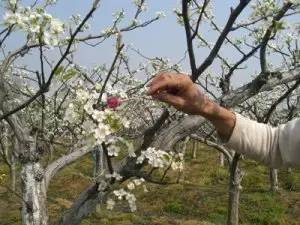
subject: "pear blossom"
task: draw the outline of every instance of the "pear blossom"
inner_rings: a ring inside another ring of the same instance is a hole
[[[132,182],[130,182],[127,184],[127,188],[130,190],[134,190],[135,188],[135,184]]]
[[[17,0],[9,0],[9,4],[13,6],[15,6],[17,4]]]
[[[111,130],[110,130],[109,126],[108,126],[104,124],[99,124],[97,128],[95,129],[94,130],[94,137],[96,138],[97,142],[101,144],[103,142],[104,142],[106,137],[111,134]]]
[[[114,178],[118,181],[122,180],[123,177],[119,174],[115,172],[112,173],[114,174],[108,174],[104,176],[107,178]]]
[[[108,151],[108,155],[114,157],[119,155],[120,149],[120,148],[115,145],[111,145],[107,147]]]
[[[79,101],[84,102],[88,100],[90,96],[88,92],[86,90],[82,89],[78,89],[76,92],[77,98]]]
[[[115,205],[116,204],[114,200],[110,199],[108,199],[106,203],[107,205],[107,209],[109,210],[113,210],[113,209]]]
[[[124,196],[128,195],[127,194],[127,192],[122,188],[118,190],[114,190],[113,193],[118,199],[118,200],[122,200]]]
[[[144,178],[139,178],[141,179],[134,179],[133,182],[136,186],[138,186],[145,182]]]
[[[151,147],[149,147],[146,151],[142,151],[141,154],[137,159],[137,164],[140,164],[144,162],[144,160],[147,160],[149,164],[153,166],[155,168],[163,168],[169,164],[169,159],[170,157],[168,153],[164,151],[160,150],[156,150],[155,148]]]
[[[147,185],[143,185],[143,190],[145,193],[149,192],[149,191],[146,186]]]
[[[44,10],[27,7],[26,8],[19,6],[16,11],[12,12],[10,11],[5,13],[4,20],[4,24],[8,26],[14,25],[17,28],[23,31],[28,34],[29,41],[35,43],[39,42],[41,37],[44,43],[51,46],[55,46],[59,44],[60,40],[60,36],[64,31],[64,24],[59,20],[53,17]]]
[[[165,18],[166,16],[166,14],[162,11],[158,11],[157,13],[156,11],[156,16],[159,18]]]
[[[137,210],[136,203],[136,198],[134,194],[128,193],[127,194],[125,197],[129,204],[129,205],[131,212],[135,212]]]

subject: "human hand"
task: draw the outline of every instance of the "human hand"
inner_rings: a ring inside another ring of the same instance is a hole
[[[154,98],[167,103],[173,106],[177,109],[186,113],[195,115],[200,114],[203,110],[207,102],[207,98],[198,88],[192,81],[189,76],[183,74],[171,72],[166,72],[158,75],[153,79],[149,85],[149,89],[147,94],[152,96]]]

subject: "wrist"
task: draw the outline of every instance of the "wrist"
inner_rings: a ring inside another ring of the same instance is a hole
[[[234,112],[222,107],[215,103],[209,100],[206,101],[204,106],[199,113],[200,116],[202,116],[208,120],[213,124],[222,140],[226,141],[229,140],[235,126],[236,121],[236,117],[234,113]]]
[[[200,109],[198,113],[198,115],[199,115],[208,119],[212,117],[214,117],[215,111],[216,113],[216,108],[219,107],[218,105],[210,100],[205,96],[205,98],[202,104],[201,105]]]

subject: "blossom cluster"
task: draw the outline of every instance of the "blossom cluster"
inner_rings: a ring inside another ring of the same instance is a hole
[[[60,39],[60,35],[64,32],[64,24],[58,19],[54,18],[43,9],[41,8],[36,8],[26,7],[24,8],[20,6],[16,11],[9,11],[5,13],[4,20],[4,24],[7,26],[13,26],[23,31],[27,34],[29,41],[33,43],[37,43],[41,42],[51,46],[55,46],[59,44]]]
[[[99,103],[99,99],[101,94],[101,88],[96,85],[91,89],[83,86],[82,82],[78,82],[73,88],[75,96],[74,100],[70,102],[66,110],[65,117],[65,121],[67,121],[71,124],[78,124],[80,127],[80,134],[88,138],[92,141],[91,146],[100,145],[104,142],[109,143],[108,148],[110,156],[117,156],[120,150],[115,144],[121,138],[115,138],[113,134],[123,127],[125,128],[129,126],[129,123],[126,117],[121,117],[116,109],[117,105],[113,102],[108,101],[111,99],[108,96],[110,88],[108,87],[106,92],[102,94],[100,102]]]
[[[277,1],[273,0],[264,0],[262,1],[257,1],[251,4],[251,8],[253,9],[251,16],[252,19],[258,18],[259,17],[266,18],[266,16],[269,16],[275,14],[273,13],[279,10],[279,6]]]
[[[137,159],[137,164],[143,163],[146,159],[148,164],[155,168],[165,168],[169,166],[174,170],[183,170],[183,154],[181,153],[168,152],[161,150],[156,149],[152,147],[150,147],[145,150],[146,151],[142,151],[140,155]]]
[[[114,174],[108,174],[104,177],[109,178],[113,178],[117,180],[118,181],[120,181],[123,177],[119,174],[115,172],[112,173]]]
[[[146,11],[148,7],[146,3],[144,2],[146,1],[140,0],[133,0],[133,4],[140,8],[141,11]]]
[[[136,203],[136,199],[135,195],[130,191],[132,191],[139,186],[141,186],[143,185],[144,191],[147,192],[145,185],[142,184],[146,181],[142,178],[140,179],[133,179],[133,180],[128,182],[127,187],[127,189],[122,188],[117,190],[114,190],[113,193],[117,200],[122,201],[120,200],[125,200],[128,202],[130,209],[132,212],[136,211],[137,208]],[[116,203],[112,198],[109,198],[106,203],[107,203],[107,209],[112,210],[114,207]]]
[[[157,168],[163,168],[169,165],[170,156],[169,155],[167,152],[160,150],[156,150],[155,148],[151,147],[150,147],[144,151],[142,151],[140,156],[137,159],[137,164],[141,164],[142,163],[146,160],[148,160],[148,162],[152,167]]]

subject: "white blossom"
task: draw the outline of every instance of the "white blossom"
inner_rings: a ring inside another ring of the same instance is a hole
[[[127,188],[130,190],[134,190],[135,188],[135,184],[132,182],[130,182],[127,184]]]
[[[113,193],[118,199],[118,200],[122,200],[125,195],[127,195],[127,192],[122,188],[118,190],[114,190]]]
[[[168,153],[164,151],[160,150],[156,150],[155,148],[149,147],[146,151],[142,151],[141,154],[137,159],[137,164],[139,164],[143,163],[144,160],[148,160],[148,163],[152,166],[156,168],[163,168],[169,164],[169,159],[170,157]]]
[[[165,18],[166,16],[166,14],[162,11],[158,11],[157,13],[156,11],[156,16],[159,18]]]
[[[59,44],[60,39],[60,35],[64,32],[64,25],[61,21],[56,18],[54,18],[44,10],[27,7],[26,8],[19,6],[15,12],[9,11],[5,13],[4,20],[4,24],[8,26],[14,25],[17,28],[23,31],[28,34],[29,41],[33,43],[39,42],[41,37],[44,43],[51,46],[55,46]]]
[[[110,127],[102,123],[101,125],[100,123],[96,129],[94,129],[94,137],[96,138],[97,142],[101,144],[101,143],[105,141],[106,137],[111,134],[111,130]]]
[[[113,210],[113,209],[115,205],[115,201],[111,199],[108,199],[106,203],[107,205],[107,209],[109,210]]]
[[[129,204],[129,205],[131,212],[135,212],[137,208],[136,205],[136,199],[135,195],[131,193],[127,193],[127,195],[125,197]]]
[[[133,182],[136,186],[138,186],[145,182],[144,178],[139,178],[141,179],[134,179]]]
[[[118,156],[120,151],[120,148],[115,145],[111,145],[107,147],[108,151],[108,155],[114,157]]]
[[[119,174],[115,172],[112,173],[114,174],[108,174],[104,176],[107,178],[114,178],[118,181],[122,180],[123,177]]]
[[[17,4],[17,0],[9,0],[9,4],[12,6],[15,6]]]

